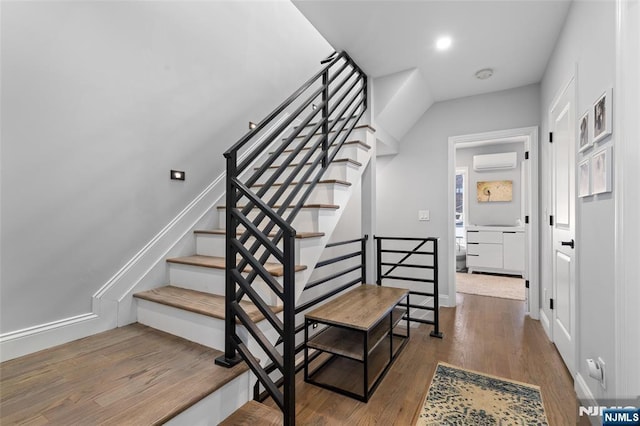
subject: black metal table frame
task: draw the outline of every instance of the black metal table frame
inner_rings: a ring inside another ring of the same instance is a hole
[[[318,320],[305,318],[304,373],[304,378],[305,382],[348,396],[366,403],[379,385],[396,359],[400,354],[408,342],[410,335],[410,322],[409,299],[410,293],[401,299],[383,316],[368,330],[361,330],[345,325],[325,322]],[[309,327],[316,323],[346,329],[363,334],[363,360],[356,359],[345,355],[338,354],[325,350],[312,348],[316,350],[331,354],[331,357],[318,366],[315,370],[309,373],[309,348],[307,344],[309,340]],[[313,376],[339,357],[346,358],[359,362],[363,364],[363,393],[362,395],[325,383],[317,382],[313,380]],[[388,316],[390,328],[387,336],[381,339],[380,344],[384,339],[389,338],[389,360],[373,384],[369,384],[368,370],[369,352],[368,345],[370,331],[380,324]],[[406,307],[406,313],[402,316],[394,326],[392,312],[398,306],[404,306]],[[392,331],[402,320],[406,321],[406,335],[397,334]],[[402,338],[403,340],[394,355],[393,336]],[[400,303],[406,298],[406,304]]]

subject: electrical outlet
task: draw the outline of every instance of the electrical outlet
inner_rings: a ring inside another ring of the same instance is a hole
[[[419,210],[418,213],[418,220],[421,221],[429,221],[430,219],[430,211],[428,210]]]
[[[599,365],[601,370],[601,374],[602,374],[600,383],[602,387],[602,388],[606,390],[606,376],[605,363],[601,357],[598,357],[597,361]]]

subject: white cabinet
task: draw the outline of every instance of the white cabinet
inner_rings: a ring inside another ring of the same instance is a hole
[[[470,269],[475,267],[484,268],[493,268],[502,269],[503,265],[503,252],[502,237],[501,233],[496,232],[474,231],[467,231],[467,267]]]
[[[525,268],[525,244],[524,231],[520,228],[514,231],[507,227],[500,227],[500,229],[485,229],[488,227],[470,227],[467,231],[467,265],[469,273],[476,271],[492,272],[510,274],[523,275]]]
[[[503,232],[503,269],[511,271],[525,271],[525,240],[523,232]]]

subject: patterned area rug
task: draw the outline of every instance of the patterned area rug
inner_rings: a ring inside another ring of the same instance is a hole
[[[456,273],[456,288],[458,292],[470,294],[519,300],[525,300],[525,280],[517,277],[509,277],[496,275],[478,274]]]
[[[440,362],[437,367],[416,425],[420,426],[431,425],[548,425],[543,405],[539,387],[533,385],[515,382],[462,369]]]

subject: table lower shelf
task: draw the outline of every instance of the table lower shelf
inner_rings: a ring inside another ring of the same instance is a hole
[[[393,351],[390,355],[390,340],[387,338],[376,347],[368,357],[367,390],[364,389],[364,364],[360,361],[332,354],[322,354],[312,368],[316,367],[309,374],[308,382],[358,399],[366,402],[392,364],[393,360],[407,342],[407,337],[393,335]],[[322,359],[327,359],[323,364]]]

